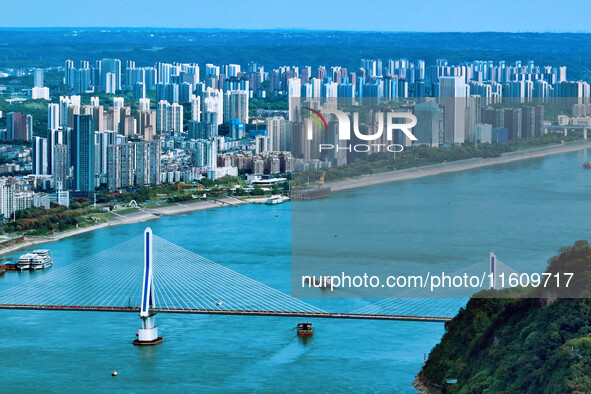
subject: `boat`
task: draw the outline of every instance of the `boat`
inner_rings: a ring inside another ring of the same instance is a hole
[[[35,254],[41,257],[43,257],[51,259],[50,251],[47,249],[38,249],[33,251],[33,254]]]
[[[29,269],[34,270],[39,270],[47,268],[52,266],[53,264],[49,250],[44,249],[40,249],[26,254],[21,256],[17,265],[18,270],[25,270]]]
[[[40,249],[32,251],[36,257],[32,259],[31,266],[32,270],[44,269],[49,267],[53,265],[53,262],[51,258],[50,251],[46,249]]]
[[[53,263],[51,259],[51,258],[44,256],[37,255],[32,259],[31,264],[31,269],[34,270],[44,269],[50,267]]]
[[[313,335],[313,328],[312,323],[299,323],[297,326],[297,334],[302,336]]]
[[[36,256],[31,253],[28,253],[21,256],[20,257],[17,263],[17,269],[20,270],[27,270],[31,268],[31,263],[33,259]]]
[[[282,196],[277,196],[275,197],[270,198],[264,203],[267,205],[271,205],[280,204],[284,202],[284,200]]]
[[[590,169],[591,167],[591,161],[585,161],[583,165],[583,168],[588,169]]]

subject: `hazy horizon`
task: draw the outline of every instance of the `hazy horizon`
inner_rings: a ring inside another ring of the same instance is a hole
[[[239,32],[263,32],[267,31],[274,32],[328,32],[355,33],[414,34],[485,34],[489,33],[498,34],[573,34],[578,35],[591,34],[591,29],[588,31],[499,31],[492,30],[482,31],[418,31],[396,30],[387,31],[381,30],[344,30],[324,29],[302,28],[221,28],[208,27],[206,28],[194,27],[173,27],[151,26],[38,26],[10,27],[0,26],[0,30],[69,30],[74,29],[82,31],[87,30],[99,31],[105,29],[109,29],[121,31],[142,30],[165,31],[188,31],[205,32],[216,31]]]
[[[25,11],[22,1],[3,0],[3,17],[0,21],[0,28],[91,28],[132,29],[136,28],[157,29],[283,30],[322,31],[446,33],[452,32],[463,33],[495,32],[500,33],[586,33],[591,31],[587,16],[591,11],[591,3],[583,0],[575,0],[567,3],[571,12],[567,18],[557,18],[555,13],[547,12],[564,6],[553,0],[539,0],[534,4],[509,0],[487,1],[454,0],[447,2],[432,0],[422,0],[414,2],[398,2],[386,0],[367,0],[362,3],[330,0],[320,3],[311,0],[293,1],[284,0],[248,2],[229,0],[222,2],[194,1],[170,0],[164,5],[158,0],[128,1],[104,0],[99,3],[93,3],[83,0],[64,0],[56,2],[38,2],[28,4]]]

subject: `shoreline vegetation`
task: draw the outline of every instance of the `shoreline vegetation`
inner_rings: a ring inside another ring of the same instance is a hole
[[[0,256],[24,248],[43,243],[51,242],[103,228],[117,225],[139,223],[151,220],[157,219],[162,216],[185,214],[191,212],[222,207],[234,207],[244,204],[261,202],[260,199],[246,199],[244,200],[231,197],[226,197],[213,200],[211,199],[203,201],[189,202],[182,202],[144,208],[140,207],[135,209],[127,210],[123,215],[113,210],[114,218],[108,221],[95,224],[49,235],[37,236],[20,236],[15,239],[11,239],[6,241],[0,245]]]
[[[342,180],[327,182],[326,186],[331,188],[332,192],[362,187],[371,186],[380,184],[431,176],[447,173],[456,172],[499,164],[502,164],[525,159],[534,158],[563,153],[591,148],[591,142],[587,141],[576,142],[563,144],[540,147],[504,153],[498,157],[486,158],[478,157],[409,168],[372,174],[363,175]]]
[[[291,190],[309,190],[311,186],[316,183],[336,186],[340,183],[353,179],[371,178],[386,173],[392,174],[396,171],[421,168],[442,164],[447,165],[472,159],[489,159],[498,158],[526,151],[530,152],[534,149],[555,146],[569,145],[578,143],[587,142],[582,132],[576,132],[566,136],[561,133],[550,133],[540,137],[524,139],[516,139],[508,142],[476,143],[438,147],[431,147],[424,145],[412,146],[399,153],[378,152],[370,155],[364,154],[360,155],[347,165],[314,169],[293,173],[291,179]],[[341,189],[336,187],[335,191]]]
[[[264,203],[270,198],[282,195],[285,190],[276,184],[266,191],[257,186],[246,191],[247,184],[241,177],[225,176],[215,181],[205,178],[198,182],[172,184],[165,183],[155,187],[142,187],[116,192],[100,192],[95,195],[95,205],[89,198],[81,197],[70,198],[70,209],[52,202],[50,208],[32,207],[14,212],[12,220],[0,227],[0,255],[32,245],[53,241],[101,228],[121,224],[135,223],[155,219],[164,215],[172,215],[226,206],[237,206],[244,203]]]
[[[453,319],[445,324],[445,332],[439,344],[434,347],[413,383],[415,388],[423,393],[537,392],[568,393],[587,393],[591,384],[591,378],[588,373],[591,367],[591,302],[589,290],[589,281],[591,270],[591,247],[588,241],[580,240],[571,245],[560,249],[558,255],[549,259],[546,273],[552,276],[569,272],[575,274],[569,287],[555,281],[543,286],[496,290],[485,290],[472,297]]]

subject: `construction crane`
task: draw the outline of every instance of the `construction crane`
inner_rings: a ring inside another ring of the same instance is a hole
[[[325,186],[325,179],[326,171],[323,171],[320,178],[318,182],[318,188],[324,188]]]
[[[195,184],[182,182],[179,182],[177,185],[179,194],[181,194],[181,192],[183,188],[190,187],[197,188],[197,191],[201,191],[202,189],[202,185],[199,183]]]

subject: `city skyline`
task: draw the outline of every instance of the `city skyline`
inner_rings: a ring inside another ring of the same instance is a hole
[[[429,0],[417,2],[393,2],[378,0],[366,2],[363,8],[353,3],[328,0],[320,5],[308,0],[296,3],[287,1],[259,1],[255,16],[245,17],[254,11],[252,5],[234,0],[225,1],[225,10],[220,10],[219,3],[193,2],[194,12],[187,12],[187,4],[178,0],[168,1],[166,9],[154,0],[121,2],[110,0],[104,1],[90,13],[84,7],[84,2],[69,0],[47,3],[38,2],[26,13],[22,13],[22,3],[12,0],[6,0],[3,5],[3,17],[0,23],[0,28],[46,28],[50,27],[79,28],[166,28],[252,30],[267,30],[271,29],[406,32],[589,32],[586,15],[591,9],[591,4],[579,0],[570,2],[571,8],[579,10],[565,18],[557,18],[546,10],[556,8],[555,3],[549,0],[536,1],[535,6],[528,2],[512,2],[508,0],[494,2],[478,2],[463,0],[444,2]],[[512,12],[500,12],[510,8]]]

